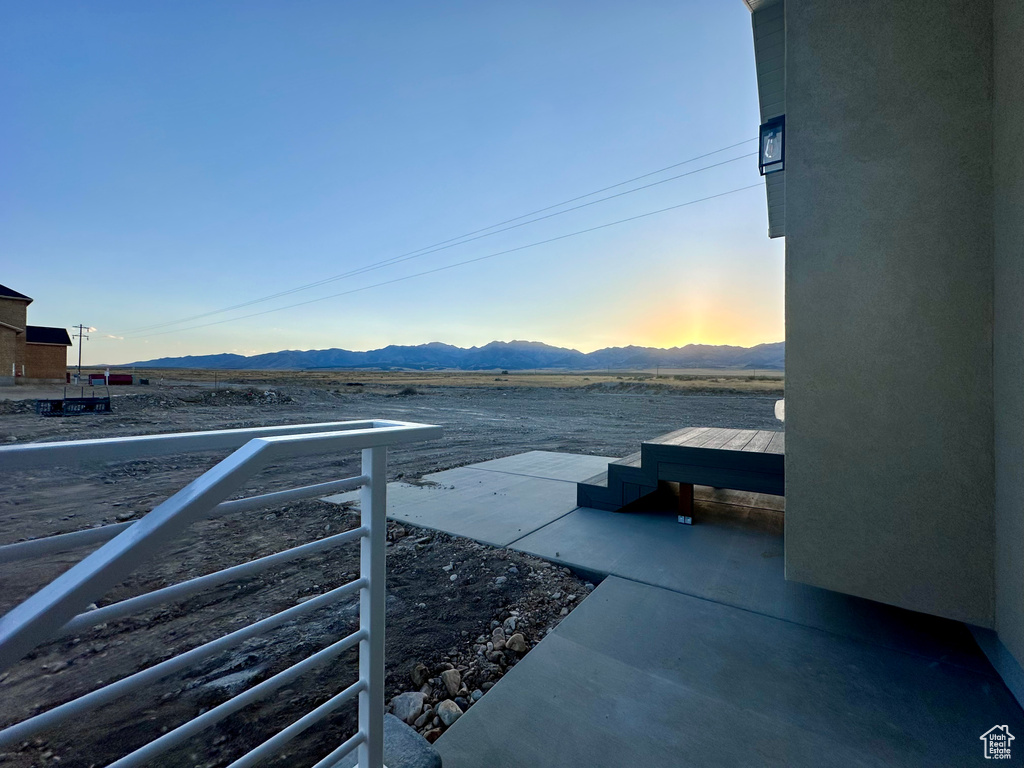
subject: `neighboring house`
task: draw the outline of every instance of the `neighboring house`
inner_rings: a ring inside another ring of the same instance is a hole
[[[65,381],[67,369],[67,349],[72,343],[66,328],[61,328],[27,325],[26,330],[26,352],[25,361],[26,377],[35,380],[46,380]]]
[[[30,297],[0,284],[0,385],[11,385],[18,383],[63,382],[66,378],[66,365],[67,347],[71,346],[71,340],[65,328],[27,325],[27,307],[33,301]]]
[[[789,579],[968,623],[1017,698],[1024,702],[1024,336],[1024,3],[1018,0],[745,0],[752,16],[761,117],[767,128],[782,123],[784,170],[766,173],[769,236],[786,238],[786,575]]]
[[[0,284],[0,385],[9,385],[14,384],[17,376],[23,375],[25,363],[25,338],[27,307],[33,300],[29,297]]]

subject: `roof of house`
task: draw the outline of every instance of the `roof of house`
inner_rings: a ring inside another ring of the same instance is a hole
[[[11,298],[25,300],[29,302],[33,301],[31,298],[19,292],[0,284],[0,298]]]
[[[66,328],[47,327],[27,325],[26,330],[26,343],[49,344],[71,346],[72,343]]]
[[[785,69],[785,6],[781,0],[745,0],[752,13],[756,71],[761,123],[784,115],[786,110]],[[768,210],[769,238],[785,236],[785,170],[779,170],[764,175]]]

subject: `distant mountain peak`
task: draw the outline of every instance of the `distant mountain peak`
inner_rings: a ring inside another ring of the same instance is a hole
[[[414,346],[390,345],[380,349],[358,352],[337,348],[318,350],[287,350],[250,356],[224,354],[162,358],[127,364],[142,367],[183,368],[203,368],[229,370],[307,370],[311,369],[436,370],[633,370],[658,367],[664,368],[779,369],[784,367],[785,342],[766,343],[747,348],[737,346],[693,344],[667,349],[634,346],[610,347],[586,353],[533,340],[491,341],[480,347],[463,348],[439,342],[431,342]]]

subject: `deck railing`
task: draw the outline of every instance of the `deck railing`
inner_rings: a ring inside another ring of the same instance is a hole
[[[138,690],[242,642],[358,593],[360,629],[113,762],[117,768],[151,765],[157,755],[178,746],[237,711],[358,646],[358,680],[231,764],[230,768],[254,765],[350,700],[358,697],[358,732],[317,763],[315,768],[328,768],[356,749],[359,768],[381,768],[383,762],[385,573],[386,521],[386,447],[440,437],[440,427],[412,423],[374,420],[200,432],[0,447],[0,476],[16,470],[155,457],[190,452],[235,449],[233,453],[138,520],[0,546],[0,563],[42,556],[88,544],[108,542],[0,618],[0,673],[39,646],[51,640],[260,572],[278,564],[355,541],[360,541],[360,578],[1,730],[0,750]],[[361,488],[361,521],[357,528],[88,611],[88,607],[158,553],[196,521],[357,488]],[[229,501],[246,481],[269,464],[308,456],[332,454],[361,449],[362,468],[359,476]]]

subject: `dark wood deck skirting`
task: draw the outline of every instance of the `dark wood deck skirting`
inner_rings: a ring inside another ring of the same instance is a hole
[[[577,484],[577,503],[581,506],[610,510],[616,510],[656,490],[659,480],[784,496],[784,432],[767,430],[745,430],[699,427],[689,427],[672,432],[642,443],[640,452],[610,463],[606,471]]]

